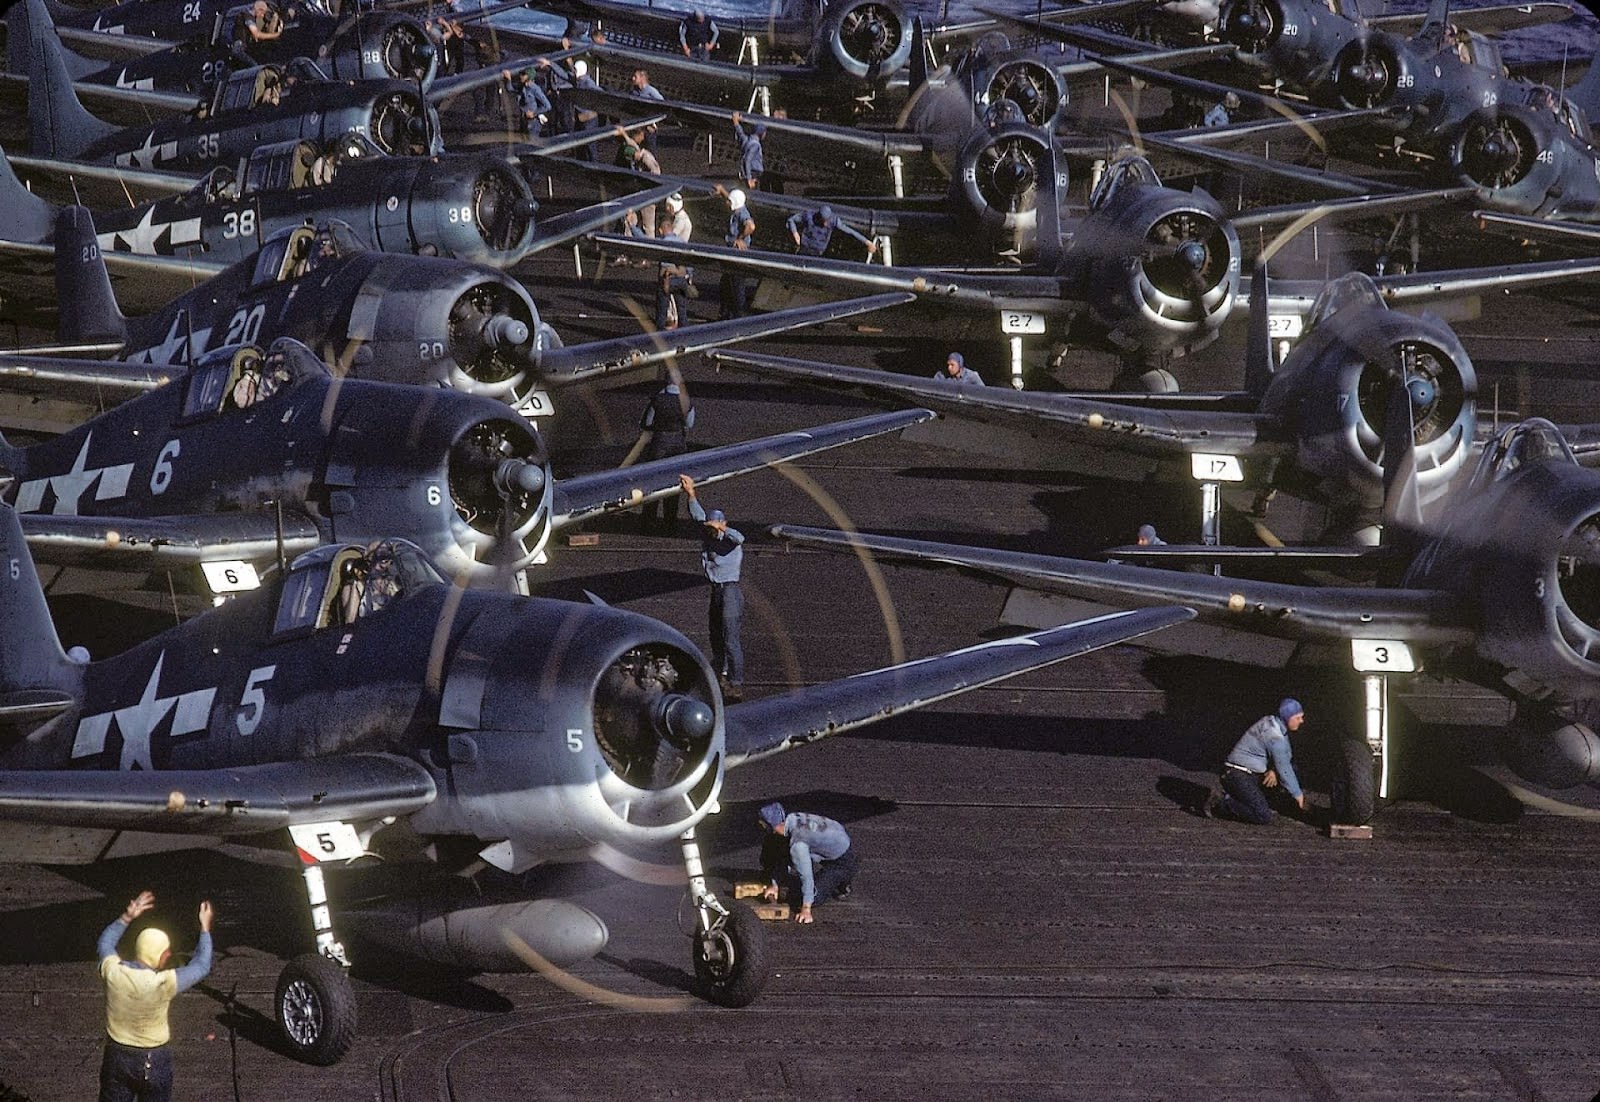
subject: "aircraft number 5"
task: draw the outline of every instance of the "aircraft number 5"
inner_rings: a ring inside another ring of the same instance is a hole
[[[12,581],[20,579],[20,563],[18,558],[11,558],[9,561],[9,575]]]
[[[572,753],[581,753],[584,746],[582,728],[567,728],[565,738],[567,749]]]
[[[167,442],[160,450],[150,479],[150,490],[153,495],[159,495],[169,487],[173,476],[172,460],[181,453],[181,443],[175,439]]]
[[[254,734],[259,727],[265,711],[265,696],[261,686],[275,675],[276,665],[253,669],[250,673],[241,697],[240,708],[249,710],[247,715],[243,710],[236,717],[236,725],[240,734],[247,737]]]

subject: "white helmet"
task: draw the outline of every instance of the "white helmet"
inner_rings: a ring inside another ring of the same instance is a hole
[[[680,193],[673,193],[667,197],[665,201],[666,207],[669,212],[673,214],[680,212],[683,208],[683,199]]]
[[[730,210],[738,210],[744,207],[746,203],[746,196],[743,190],[738,189],[734,189],[728,192],[728,199]]]
[[[586,61],[581,58],[574,62],[573,69],[576,78],[582,79],[588,75],[588,66]]]

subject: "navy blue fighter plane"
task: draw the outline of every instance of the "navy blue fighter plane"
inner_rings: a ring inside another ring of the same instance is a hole
[[[1119,613],[1016,638],[997,640],[749,703],[726,704],[709,663],[686,637],[663,624],[628,611],[451,587],[416,546],[396,538],[320,547],[272,574],[261,588],[107,660],[79,665],[63,653],[14,510],[0,505],[0,860],[71,863],[229,842],[275,858],[290,841],[303,864],[317,947],[287,962],[276,985],[275,1014],[289,1051],[311,1063],[334,1064],[355,1040],[357,1007],[336,928],[352,929],[385,946],[468,970],[516,970],[531,958],[559,966],[594,955],[609,939],[604,922],[573,902],[556,898],[464,898],[448,886],[484,863],[515,874],[551,860],[591,859],[678,843],[685,866],[693,918],[693,965],[703,996],[727,1006],[756,1000],[771,970],[760,923],[744,904],[721,901],[708,886],[694,829],[717,805],[726,769],[1181,622],[1193,615],[1182,608]],[[435,874],[415,887],[347,908],[322,874],[368,855]]]
[[[896,430],[933,416],[925,410],[888,414],[754,440],[555,482],[539,430],[496,400],[450,390],[334,377],[309,348],[282,339],[265,352],[252,345],[224,348],[204,357],[185,375],[117,406],[54,439],[25,448],[0,445],[0,464],[17,477],[10,497],[43,558],[66,565],[147,570],[229,561],[248,574],[283,549],[292,553],[329,540],[369,540],[389,532],[406,534],[445,574],[483,582],[541,561],[552,532],[607,511],[632,507],[677,493],[679,472],[714,481]]]

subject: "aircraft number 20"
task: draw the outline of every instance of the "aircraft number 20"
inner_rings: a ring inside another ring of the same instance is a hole
[[[229,345],[254,343],[258,337],[264,320],[265,304],[258,304],[250,308],[241,308],[235,311],[229,321],[224,344]]]

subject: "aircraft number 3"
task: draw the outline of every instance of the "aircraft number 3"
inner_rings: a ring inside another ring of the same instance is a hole
[[[254,668],[248,676],[240,701],[240,712],[236,717],[236,725],[240,734],[247,737],[254,734],[259,727],[265,711],[265,697],[262,686],[275,675],[276,665]]]
[[[256,228],[256,211],[252,208],[248,208],[238,211],[229,211],[223,215],[223,238],[230,239],[255,236]]]

